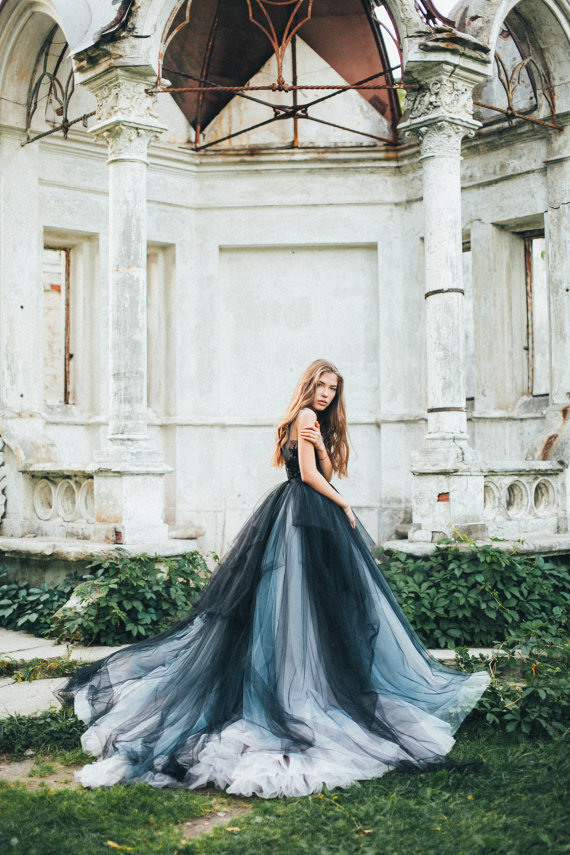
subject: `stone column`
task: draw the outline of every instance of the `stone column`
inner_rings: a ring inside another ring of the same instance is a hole
[[[550,324],[550,399],[545,421],[527,451],[527,459],[547,459],[557,461],[561,460],[570,465],[570,337],[568,333],[570,325],[570,158],[568,151],[570,140],[570,128],[566,128],[562,133],[551,136],[548,140],[547,156],[545,160],[548,207],[545,217],[545,226]],[[569,504],[568,511],[570,528],[570,472],[569,468]]]
[[[165,130],[157,121],[152,97],[146,92],[155,80],[152,71],[137,67],[115,67],[99,74],[85,83],[97,98],[97,121],[91,132],[106,141],[108,148],[109,186],[109,353],[110,372],[109,431],[106,447],[95,455],[95,509],[98,536],[124,543],[152,543],[167,537],[167,528],[162,519],[162,477],[167,470],[159,452],[151,448],[147,432],[147,291],[146,178],[148,145]]]
[[[461,185],[460,180],[461,140],[467,134],[471,134],[480,124],[472,119],[471,100],[472,83],[450,77],[452,69],[443,67],[425,86],[415,100],[408,120],[403,127],[406,133],[419,139],[423,178],[425,278],[427,350],[426,356],[427,372],[428,424],[427,440],[437,440],[438,457],[447,445],[454,456],[459,454],[458,445],[465,446],[467,442],[465,394],[464,313],[463,300],[461,219]]]
[[[464,316],[462,270],[462,233],[460,168],[462,138],[479,127],[472,114],[472,87],[484,77],[480,70],[465,66],[463,55],[450,53],[445,62],[409,62],[406,74],[419,84],[419,91],[411,93],[411,110],[401,130],[419,139],[423,180],[425,276],[427,397],[428,426],[424,448],[415,455],[412,467],[414,482],[412,539],[431,540],[450,533],[455,528],[467,528],[474,537],[484,534],[484,527],[480,525],[483,513],[483,475],[467,436],[465,389]]]
[[[109,187],[110,393],[109,451],[115,457],[123,460],[147,451],[147,297],[146,178],[148,145],[165,129],[157,123],[153,110],[153,101],[145,90],[151,85],[151,79],[132,70],[114,69],[90,83],[90,88],[98,98],[97,122],[92,132],[106,141],[108,147]]]

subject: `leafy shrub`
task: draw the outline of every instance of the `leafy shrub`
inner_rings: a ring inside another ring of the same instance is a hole
[[[470,657],[465,648],[458,650],[457,662],[460,669],[468,672],[489,667],[493,676],[492,682],[469,717],[472,722],[483,721],[498,726],[507,732],[520,732],[526,735],[540,735],[559,736],[566,731],[570,722],[570,639],[552,635],[547,626],[538,621],[524,626],[495,650],[491,659],[486,662],[483,657]]]
[[[208,579],[209,573],[204,556],[197,550],[175,558],[144,555],[126,559],[94,562],[90,567],[94,572],[85,576],[73,591],[73,606],[60,608],[51,621],[53,634],[62,639],[87,644],[119,645],[147,638],[170,627],[174,621],[188,613]]]
[[[380,551],[381,568],[404,611],[427,647],[489,646],[493,638],[503,641],[525,622],[540,621],[548,624],[553,634],[559,633],[566,624],[570,597],[570,575],[566,557],[552,558],[507,553],[494,546],[454,545],[441,543],[431,556],[419,558],[396,552]]]
[[[37,636],[46,637],[50,632],[50,619],[53,614],[68,598],[76,581],[71,577],[67,577],[65,581],[57,587],[51,588],[45,583],[38,587],[32,587],[26,582],[19,584],[15,582],[0,585],[0,625],[8,629],[30,632]]]
[[[80,741],[80,737],[86,726],[75,716],[70,708],[64,708],[60,710],[49,710],[40,714],[27,716],[19,715],[12,715],[0,721],[0,755],[9,755],[15,759],[22,758],[26,751],[43,752],[78,748]]]

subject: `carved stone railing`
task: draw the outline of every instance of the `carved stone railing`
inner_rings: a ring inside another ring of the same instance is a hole
[[[540,532],[563,533],[568,530],[566,470],[563,465],[549,461],[526,461],[521,463],[507,462],[489,464],[484,480],[484,519],[489,537],[518,538],[523,533]]]
[[[83,469],[62,469],[34,467],[34,471],[29,471],[25,474],[30,479],[34,517],[34,529],[38,535],[89,538],[93,535],[95,520],[95,500],[93,475]]]
[[[68,523],[80,520],[88,524],[94,523],[94,478],[81,479],[68,477],[64,477],[60,479],[46,478],[35,479],[33,498],[35,512],[38,518],[43,521],[58,519]]]

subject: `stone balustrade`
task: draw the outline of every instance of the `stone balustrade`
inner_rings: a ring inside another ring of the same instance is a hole
[[[566,473],[565,466],[549,461],[528,461],[521,463],[505,462],[489,464],[484,480],[484,507],[483,514],[489,537],[516,538],[523,532],[540,532],[563,533],[568,530]]]
[[[32,485],[32,495],[35,518],[35,528],[38,535],[88,538],[92,537],[95,520],[95,493],[93,476],[84,471],[60,472],[47,470],[28,474]]]

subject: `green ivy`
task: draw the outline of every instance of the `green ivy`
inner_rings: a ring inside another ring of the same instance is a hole
[[[71,708],[64,708],[60,710],[51,709],[34,716],[12,715],[0,720],[0,756],[9,754],[14,760],[23,757],[25,752],[45,752],[57,750],[76,749],[79,745],[80,736],[85,731],[85,726],[74,714]]]
[[[466,648],[458,649],[456,659],[458,667],[467,673],[484,668],[489,669],[492,675],[492,682],[469,717],[472,722],[482,722],[499,727],[507,732],[519,732],[523,734],[555,737],[564,734],[570,723],[570,641],[568,637],[553,635],[547,625],[537,621],[522,626],[519,631],[497,647],[490,659],[469,656]]]
[[[444,542],[437,546],[432,556],[418,558],[393,551],[380,551],[379,558],[381,568],[405,613],[426,645],[433,648],[465,646],[489,646],[493,638],[503,641],[526,622],[541,621],[548,625],[553,634],[560,633],[566,625],[570,598],[570,576],[567,556],[552,558],[508,553],[494,546],[478,546],[468,543],[460,545]]]
[[[85,576],[74,590],[74,598],[80,601],[79,607],[60,608],[51,620],[52,635],[67,641],[114,646],[144,639],[169,628],[175,620],[184,616],[189,612],[209,577],[209,571],[204,557],[198,550],[173,558],[145,555],[119,560],[95,561],[88,569],[94,571]]]
[[[55,588],[51,588],[45,583],[38,587],[30,586],[28,582],[19,583],[13,582],[0,585],[0,625],[8,629],[28,632],[41,637],[49,636],[51,615],[67,601],[76,582],[72,577],[67,577],[65,581]]]
[[[69,576],[58,587],[50,588],[45,584],[34,588],[27,583],[6,583],[0,587],[0,626],[82,644],[121,645],[142,639],[161,632],[190,611],[210,575],[205,556],[196,550],[173,558],[146,555],[112,560],[97,560],[87,568],[90,572],[79,580]],[[70,608],[65,607],[72,594],[74,603]]]

